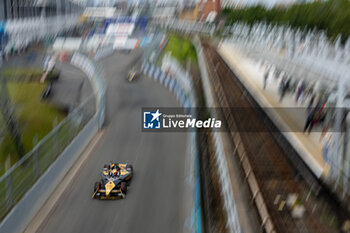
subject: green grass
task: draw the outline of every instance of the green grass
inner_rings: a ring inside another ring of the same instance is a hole
[[[21,68],[15,67],[17,68],[7,68],[3,69],[2,74],[8,81],[13,82],[38,82],[41,78],[45,72],[43,69],[37,68]],[[54,69],[54,70],[48,73],[46,78],[45,81],[49,81],[56,78],[59,74],[58,70]]]
[[[57,117],[57,123],[61,121],[64,117],[64,114],[58,110],[47,101],[42,101],[40,97],[47,84],[33,83],[28,83],[8,82],[7,86],[9,91],[11,101],[15,108],[15,114],[18,121],[25,152],[29,152],[33,146],[33,139],[37,136],[37,141],[39,141],[48,133],[52,130],[54,121]],[[19,158],[11,140],[7,135],[1,143],[0,146],[0,165],[3,166],[7,156],[10,155],[12,164],[16,162]],[[4,122],[1,118],[2,126]],[[4,172],[1,170],[0,174]]]
[[[54,121],[57,117],[57,124],[65,117],[63,113],[59,111],[48,102],[40,100],[41,95],[47,84],[33,83],[26,83],[8,82],[7,86],[10,94],[10,98],[15,108],[15,113],[20,127],[22,140],[24,145],[25,151],[28,152],[33,148],[33,138],[37,136],[37,141],[39,141],[52,130]],[[30,156],[28,160],[14,170],[11,174],[12,186],[11,184],[12,196],[12,204],[9,206],[6,197],[6,181],[0,182],[0,221],[5,217],[8,212],[22,197],[26,192],[34,183],[39,176],[44,173],[51,163],[56,159],[59,154],[71,141],[78,130],[70,121],[60,127],[55,135],[47,138],[46,143],[41,145],[38,149],[36,156]],[[5,172],[3,166],[8,154],[11,156],[11,163],[13,164],[19,159],[13,144],[8,136],[0,143],[0,165],[2,169],[0,175]],[[0,123],[3,125],[2,115],[0,113]]]
[[[192,43],[190,38],[188,38],[176,33],[168,33],[168,42],[160,58],[160,62],[165,53],[171,52],[172,57],[173,57],[178,60],[180,64],[181,64],[185,67],[188,61],[189,60],[190,60],[192,64],[197,62],[197,57],[196,53],[195,48]]]
[[[29,76],[27,75],[39,76],[43,74],[44,73],[43,69],[33,68],[20,68],[14,67],[16,68],[7,68],[3,69],[2,74],[2,75],[6,77],[7,76]]]

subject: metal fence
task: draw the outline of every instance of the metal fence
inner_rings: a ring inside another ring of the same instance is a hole
[[[192,92],[189,92],[185,90],[191,88],[184,88],[183,84],[180,80],[179,76],[175,75],[173,76],[168,74],[153,64],[151,63],[145,62],[142,66],[142,71],[145,75],[150,77],[155,81],[160,83],[170,90],[175,96],[179,102],[184,108],[187,113],[191,113],[190,112],[195,105],[194,96]],[[190,76],[186,76],[185,78],[190,78]]]
[[[187,33],[200,33],[212,35],[216,32],[216,28],[215,24],[202,23],[200,22],[189,20],[184,20],[172,18],[164,21],[160,21],[152,20],[151,25],[155,26],[159,26],[164,28],[167,29],[175,30]]]
[[[224,205],[227,218],[227,231],[237,233],[244,232],[240,224],[236,206],[235,197],[233,191],[227,163],[223,140],[224,135],[218,132],[213,132],[213,136],[215,149],[215,157],[217,165],[220,171],[219,176],[219,180],[222,188],[221,193],[224,201]],[[209,74],[206,67],[206,63],[204,59],[203,49],[200,40],[197,35],[193,40],[194,45],[196,50],[198,59],[198,63],[201,74],[201,79],[206,102],[208,107],[214,108],[219,106],[216,102],[215,93],[211,84]],[[214,109],[210,114],[215,118],[218,114]]]
[[[191,115],[196,116],[197,99],[192,90],[194,89],[191,75],[187,72],[183,70],[181,66],[171,57],[167,57],[163,58],[163,63],[168,71],[171,70],[172,75],[170,75],[162,69],[149,62],[148,56],[145,57],[142,67],[142,72],[147,76],[148,76],[155,81],[161,84],[174,94],[180,104],[184,109],[186,113],[190,113]],[[198,233],[202,233],[202,216],[200,191],[201,187],[199,157],[199,153],[197,141],[197,132],[189,132],[189,150],[190,176],[189,178],[193,189],[191,218],[192,224],[191,223],[192,232]],[[163,36],[158,42],[164,45],[157,48],[156,43],[152,44],[157,58],[152,60],[157,61],[160,54],[162,52],[166,42],[166,38]],[[151,50],[146,53],[147,55],[151,54]]]
[[[75,109],[47,135],[28,153],[23,157],[4,174],[0,179],[0,219],[3,219],[9,211],[22,197],[32,186],[36,181],[56,159],[65,148],[71,143],[74,138],[83,128],[86,125],[96,112],[95,106],[95,96],[93,95],[88,98],[80,105]]]
[[[165,47],[166,43],[166,35],[162,33],[158,33],[158,34],[153,36],[152,38],[152,42],[144,49],[143,56],[143,60],[148,62],[155,63],[156,63],[160,55]]]
[[[341,132],[344,127],[349,135],[350,130],[349,124],[343,121],[345,114],[345,109],[349,109],[350,105],[347,100],[348,90],[350,86],[350,80],[349,76],[350,72],[350,40],[349,38],[343,47],[339,36],[334,44],[327,39],[326,33],[322,31],[311,31],[293,30],[288,26],[269,25],[264,23],[257,23],[252,25],[248,25],[243,23],[236,23],[224,29],[224,34],[232,36],[226,37],[223,42],[231,45],[236,49],[240,50],[254,60],[258,58],[266,61],[289,74],[294,78],[305,80],[311,83],[320,83],[324,90],[330,94],[328,105],[334,106],[338,109],[335,113],[334,121],[333,125],[329,125],[335,130],[332,134],[332,138],[323,150],[325,161],[331,169],[325,177],[321,177],[338,195],[342,200],[350,200],[350,152],[345,150],[348,146],[348,140],[344,140],[346,136]],[[308,163],[308,165],[311,169],[316,165]],[[320,176],[315,171],[315,176]]]
[[[75,52],[72,57],[70,63],[80,69],[86,74],[90,81],[94,91],[96,98],[96,109],[99,113],[99,126],[101,129],[104,123],[105,115],[105,107],[106,101],[105,103],[106,95],[106,87],[104,79],[104,73],[100,66],[96,65],[96,63],[91,59],[81,53],[77,52]]]

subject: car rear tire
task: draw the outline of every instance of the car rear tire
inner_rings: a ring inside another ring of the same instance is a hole
[[[131,165],[127,165],[126,170],[130,172],[131,174],[129,181],[130,182],[133,178],[133,166]]]
[[[124,195],[128,194],[127,193],[127,186],[126,182],[121,182],[121,190]]]
[[[129,168],[132,173],[133,171],[133,166],[130,164],[129,163],[126,167],[127,171]]]
[[[101,186],[100,182],[95,182],[94,188],[94,192],[95,192],[100,189]]]

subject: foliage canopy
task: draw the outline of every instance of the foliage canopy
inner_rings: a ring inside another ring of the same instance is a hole
[[[342,36],[342,42],[346,41],[350,34],[350,1],[346,0],[330,0],[325,2],[318,2],[303,4],[296,4],[286,8],[276,6],[276,7],[269,9],[259,5],[253,7],[238,9],[231,9],[227,8],[223,9],[221,16],[226,17],[226,25],[231,25],[236,22],[240,21],[250,24],[263,21],[269,23],[280,25],[289,25],[293,28],[325,30],[328,36],[331,40],[335,40],[339,34]]]

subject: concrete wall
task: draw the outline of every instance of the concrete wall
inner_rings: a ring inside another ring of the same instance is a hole
[[[98,130],[98,114],[95,114],[93,117],[82,130],[74,139],[71,144],[67,147],[57,159],[38,180],[35,184],[25,195],[17,205],[13,208],[0,225],[0,232],[7,233],[23,232],[27,226],[44,204],[69,170],[91,140]]]

